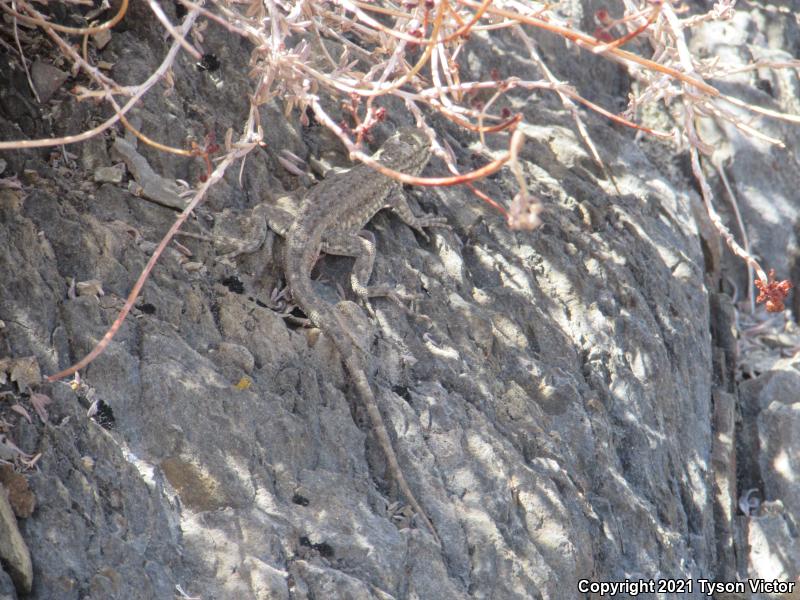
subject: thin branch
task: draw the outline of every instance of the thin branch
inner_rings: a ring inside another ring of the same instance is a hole
[[[234,161],[250,152],[253,147],[259,144],[260,140],[247,136],[235,149],[225,155],[217,167],[202,185],[159,243],[133,287],[123,307],[114,322],[101,339],[87,355],[75,364],[46,378],[50,383],[67,377],[84,368],[103,353],[127,317],[155,265],[166,247],[189,216],[203,199],[211,187],[220,180],[228,168]]]

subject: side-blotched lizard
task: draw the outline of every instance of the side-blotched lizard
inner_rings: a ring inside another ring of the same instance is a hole
[[[366,354],[349,333],[351,327],[344,323],[338,312],[318,295],[311,283],[311,271],[320,253],[355,257],[356,261],[351,277],[352,290],[367,304],[369,296],[385,295],[385,290],[366,286],[372,270],[375,250],[374,235],[362,229],[381,208],[391,208],[407,224],[427,238],[423,227],[444,226],[445,218],[427,215],[420,217],[414,215],[402,193],[401,184],[362,164],[342,173],[334,174],[313,187],[304,200],[297,216],[288,228],[285,219],[270,219],[270,227],[285,238],[284,272],[293,300],[304,312],[310,321],[330,339],[338,351],[369,415],[373,431],[386,457],[390,473],[408,502],[439,542],[436,530],[410,489],[401,469],[366,373]],[[424,135],[419,130],[404,129],[387,140],[376,157],[384,166],[412,175],[418,175],[429,161],[430,153]]]

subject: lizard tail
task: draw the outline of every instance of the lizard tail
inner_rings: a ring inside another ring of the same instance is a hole
[[[432,534],[437,544],[441,547],[441,541],[435,528],[425,512],[416,499],[403,474],[373,393],[365,373],[363,369],[351,355],[344,358],[345,363],[357,390],[363,401],[369,415],[373,430],[384,453],[388,462],[390,473],[398,485],[403,495],[414,510],[425,524]]]

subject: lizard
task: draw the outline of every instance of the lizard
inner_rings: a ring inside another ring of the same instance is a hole
[[[273,213],[268,219],[269,227],[285,239],[283,268],[286,280],[293,302],[302,309],[308,319],[332,341],[369,416],[372,429],[387,460],[389,472],[407,501],[431,532],[437,544],[441,544],[434,526],[412,492],[403,474],[367,375],[366,352],[350,334],[350,328],[335,309],[319,296],[312,285],[311,271],[320,253],[355,257],[356,261],[351,274],[351,288],[370,311],[368,297],[391,294],[383,287],[367,287],[375,256],[375,236],[362,229],[381,208],[391,208],[408,225],[429,239],[423,228],[433,226],[446,226],[446,218],[432,215],[415,216],[401,190],[401,183],[383,175],[363,163],[345,172],[337,173],[321,181],[309,191],[293,220],[284,213]],[[414,175],[420,174],[431,154],[424,135],[420,130],[403,129],[386,141],[375,157],[384,165],[394,170]]]

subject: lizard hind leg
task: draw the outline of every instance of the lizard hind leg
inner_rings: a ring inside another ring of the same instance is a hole
[[[322,250],[327,254],[355,257],[355,261],[350,278],[351,289],[372,318],[375,314],[368,299],[373,297],[393,295],[392,290],[387,286],[369,287],[368,283],[372,273],[376,251],[376,241],[373,233],[365,229],[356,234],[342,232],[330,233],[323,239]]]
[[[384,285],[377,288],[370,288],[368,285],[373,269],[376,251],[376,240],[374,234],[367,230],[362,230],[356,237],[357,242],[361,248],[361,252],[357,255],[350,277],[351,288],[372,317],[376,317],[368,298],[386,295]]]
[[[372,272],[375,255],[375,236],[369,231],[365,230],[360,232],[358,238],[364,251],[356,257],[356,261],[351,274],[351,287],[371,316],[376,317],[369,302],[370,298],[382,297],[391,301],[410,317],[416,320],[430,323],[430,319],[426,316],[418,313],[407,306],[407,302],[415,300],[419,298],[418,294],[399,292],[396,286],[387,284],[367,286]]]
[[[360,300],[368,307],[368,298],[382,297],[390,299],[402,308],[406,308],[403,301],[416,299],[415,294],[407,298],[405,293],[398,293],[396,286],[387,284],[379,285],[367,285],[372,273],[375,256],[375,238],[371,231],[363,230],[357,236],[363,251],[356,257],[356,261],[351,274],[351,287]]]

